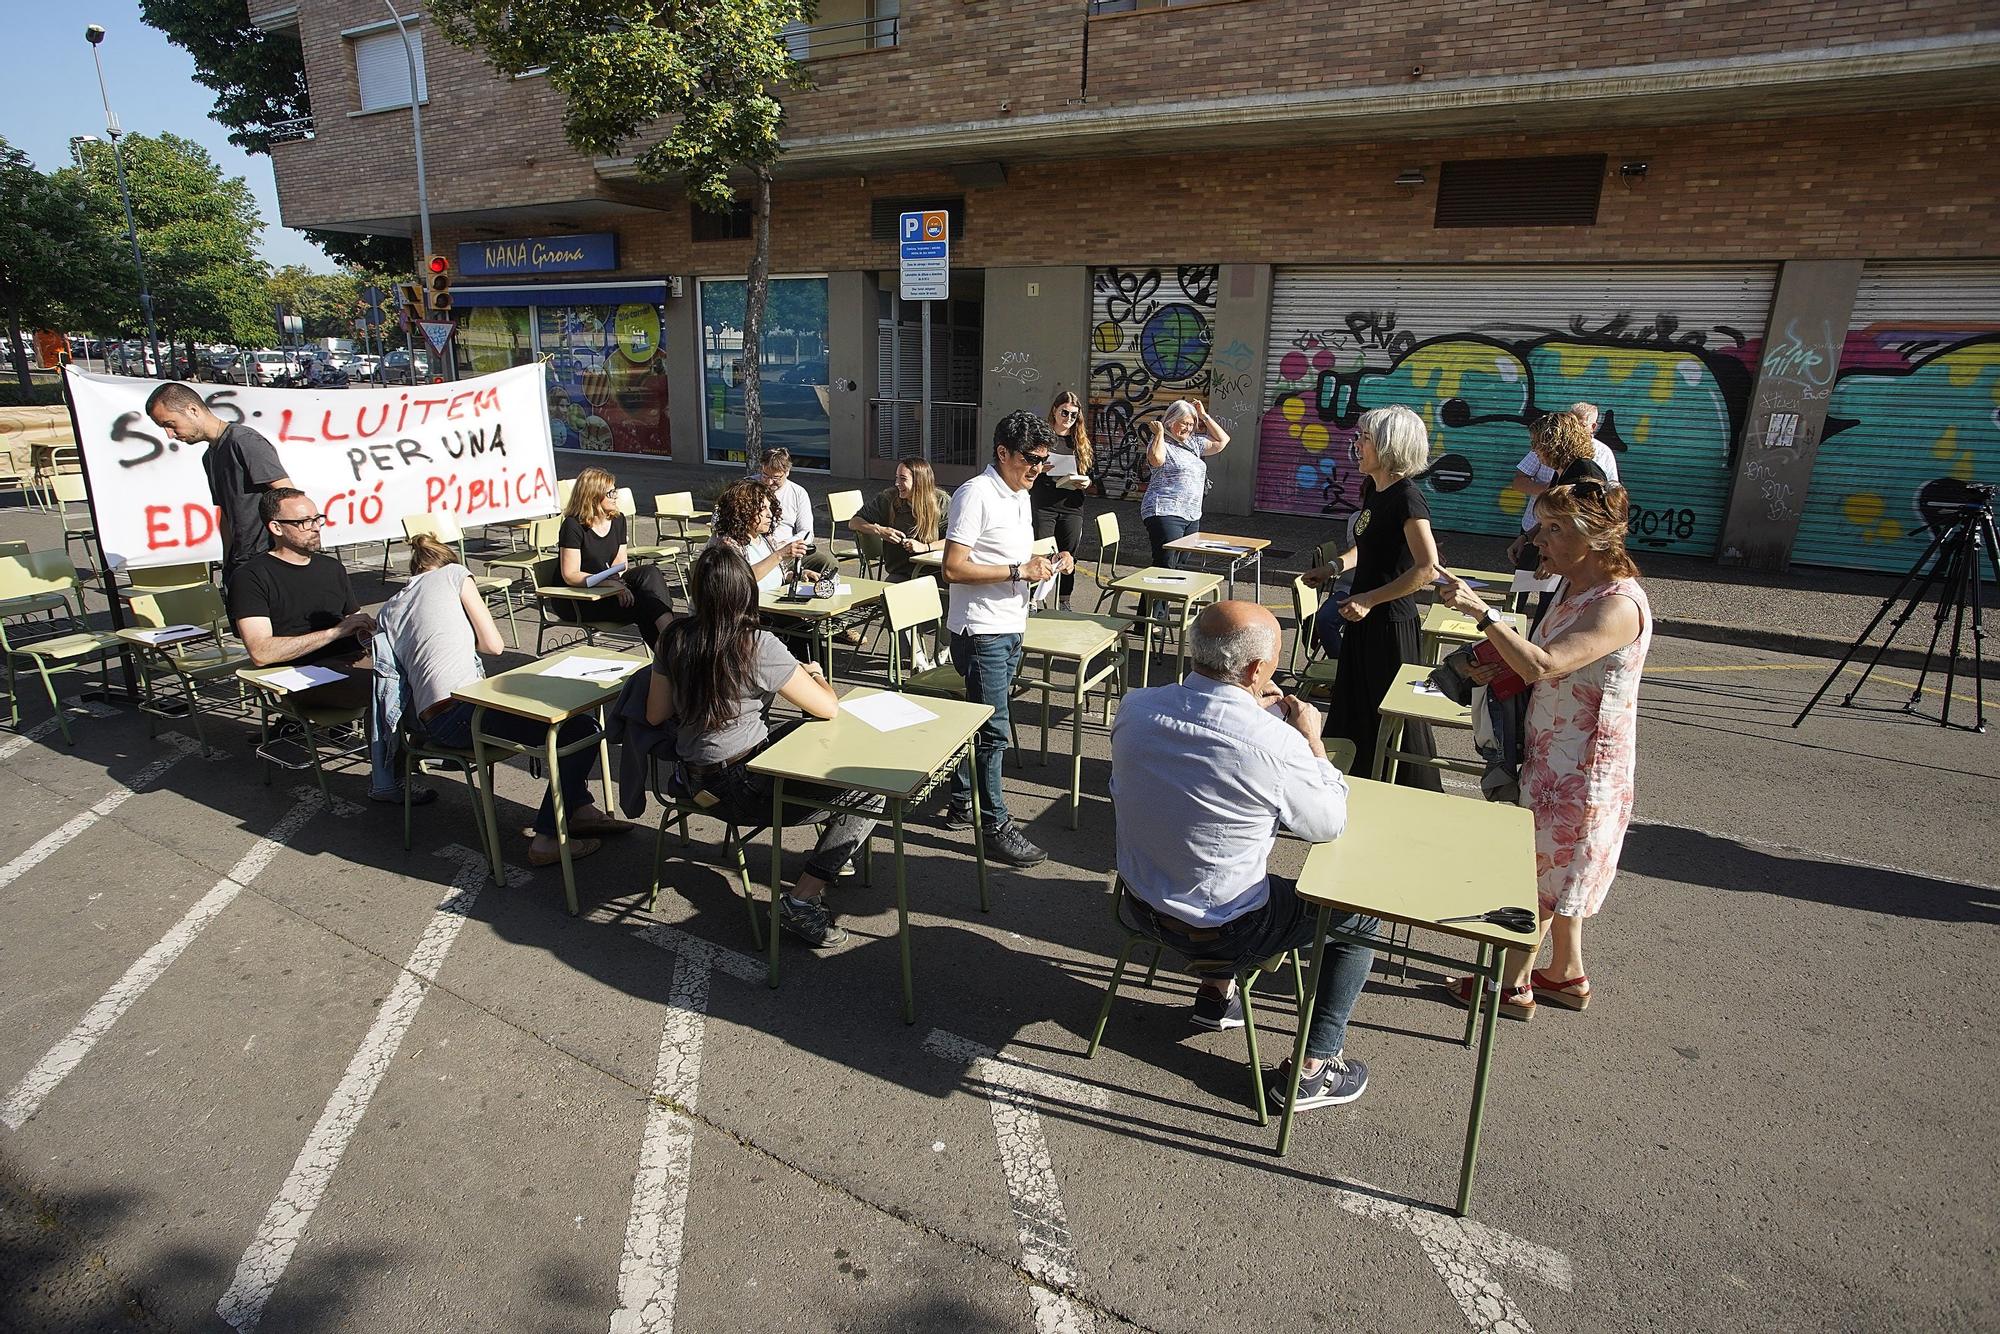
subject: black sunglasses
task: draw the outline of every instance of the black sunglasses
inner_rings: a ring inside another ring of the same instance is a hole
[[[1030,453],[1026,451],[1016,451],[1032,470],[1048,467],[1051,459],[1051,453],[1045,450],[1038,453]]]

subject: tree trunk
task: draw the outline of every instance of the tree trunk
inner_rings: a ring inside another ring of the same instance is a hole
[[[24,395],[24,403],[33,385],[31,369],[23,339],[23,335],[18,312],[10,309],[8,313],[8,331],[15,370]]]
[[[752,204],[754,240],[754,251],[747,278],[742,352],[745,423],[745,447],[748,467],[756,467],[763,449],[763,428],[761,402],[761,339],[769,286],[770,180],[769,170],[761,166],[756,169]]]

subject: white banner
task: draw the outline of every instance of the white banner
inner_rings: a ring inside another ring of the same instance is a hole
[[[322,540],[328,548],[401,537],[404,517],[429,513],[450,514],[463,527],[555,513],[556,481],[543,365],[531,364],[448,384],[325,390],[193,384],[221,419],[245,424],[273,443],[288,476],[328,518]],[[72,367],[65,372],[76,410],[81,450],[96,507],[98,533],[110,563],[138,567],[221,559],[222,550],[203,462],[206,445],[175,442],[144,413],[145,402],[161,381],[80,373]]]

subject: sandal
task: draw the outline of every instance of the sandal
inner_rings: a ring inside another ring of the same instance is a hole
[[[1516,990],[1502,990],[1499,995],[1499,1013],[1504,1017],[1524,1021],[1532,1019],[1536,1008],[1533,988],[1523,987]],[[1474,990],[1483,980],[1472,976],[1448,978],[1440,984],[1448,999],[1461,1007],[1470,1009],[1473,1005]]]
[[[1564,1007],[1580,1011],[1586,1009],[1590,1001],[1591,991],[1588,977],[1581,974],[1565,981],[1556,979],[1541,970],[1537,969],[1532,972],[1532,989],[1535,994]]]
[[[590,838],[572,838],[567,842],[572,863],[588,856],[600,849],[600,841]],[[526,854],[526,860],[531,866],[546,867],[558,864],[561,860],[561,848],[540,853],[530,846]]]
[[[635,827],[632,823],[611,816],[604,816],[593,820],[573,820],[568,823],[569,832],[573,835],[581,835],[587,837],[599,837],[624,834],[629,832]]]

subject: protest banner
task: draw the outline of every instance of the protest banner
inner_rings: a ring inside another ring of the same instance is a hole
[[[537,362],[458,382],[326,390],[193,384],[219,418],[254,429],[271,441],[289,477],[328,518],[322,541],[327,548],[401,538],[404,517],[429,513],[451,515],[463,528],[556,512],[556,481],[543,366]],[[222,547],[203,463],[207,445],[174,441],[145,414],[145,402],[161,381],[81,373],[72,366],[65,371],[102,546],[109,563],[135,568],[222,558]]]

